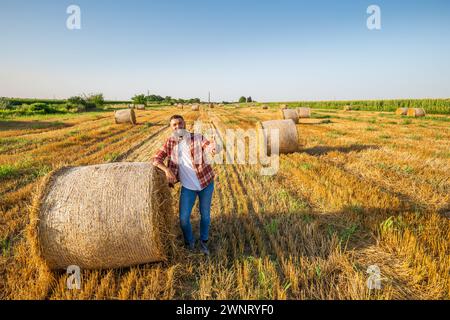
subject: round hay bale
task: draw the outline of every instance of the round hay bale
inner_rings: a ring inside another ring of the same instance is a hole
[[[291,119],[295,122],[293,123],[298,123],[299,120],[297,112],[295,109],[282,109],[282,113],[283,119]]]
[[[271,129],[279,129],[279,154],[284,154],[296,152],[299,148],[297,128],[293,120],[291,118],[286,120],[273,120],[261,122],[258,126],[263,129],[268,129],[267,135],[264,133],[262,137],[262,143],[265,143],[267,146],[267,154],[271,156]]]
[[[192,111],[199,111],[200,109],[198,105],[193,105],[192,107]]]
[[[209,106],[211,109],[214,108],[214,104],[210,104]]]
[[[395,113],[396,115],[400,115],[402,116],[407,115],[408,109],[409,108],[398,108]]]
[[[268,106],[267,105],[263,105],[262,108],[262,109],[267,110],[268,108]]]
[[[67,167],[54,171],[45,178],[34,201],[31,216],[31,241],[34,245],[34,253],[44,261],[51,270],[65,269],[70,265],[76,265],[83,269],[99,269],[125,267],[146,263],[166,260],[167,251],[171,243],[173,220],[170,193],[165,175],[158,169],[147,163],[112,163],[81,167]]]
[[[128,104],[128,108],[130,109],[134,109],[135,105],[134,107],[134,104]]]
[[[296,109],[298,117],[301,118],[310,118],[311,116],[311,109],[306,107],[301,107]]]
[[[346,111],[351,111],[352,109],[352,107],[348,105],[347,105],[343,107],[343,110]]]
[[[119,110],[115,111],[115,122],[116,124],[123,123],[127,123],[136,124],[136,119],[134,109],[122,109],[124,110]]]
[[[409,108],[407,112],[407,116],[412,117],[424,117],[426,114],[424,109],[422,108]]]
[[[142,105],[137,105],[136,108],[138,110],[145,110],[145,105],[141,104]]]

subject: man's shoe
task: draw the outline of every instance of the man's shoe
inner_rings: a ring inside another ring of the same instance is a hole
[[[189,244],[187,243],[185,243],[185,246],[188,251],[193,252],[195,251],[195,242],[193,242]]]
[[[204,254],[209,256],[210,253],[207,245],[207,242],[203,241],[200,241],[200,251]]]

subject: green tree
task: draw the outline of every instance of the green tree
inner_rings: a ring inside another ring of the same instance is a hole
[[[85,99],[81,96],[74,96],[67,99],[67,108],[72,110],[76,110],[77,112],[81,112],[86,111],[87,107],[87,103]]]
[[[144,94],[138,94],[140,95],[135,95],[132,99],[133,104],[144,104],[145,106],[146,102],[146,98]]]
[[[9,99],[2,97],[0,99],[0,109],[9,109],[13,106],[12,105]]]
[[[102,93],[99,93],[95,94],[91,94],[87,96],[86,97],[85,99],[87,102],[88,107],[89,105],[94,106],[98,108],[103,107],[105,101]]]
[[[251,103],[252,101],[252,100],[251,96],[249,96],[246,101],[247,103]]]
[[[239,100],[239,103],[245,103],[247,101],[246,97],[242,96],[241,96]]]
[[[162,96],[156,95],[150,95],[146,97],[146,100],[149,102],[159,102],[164,101],[164,98]]]

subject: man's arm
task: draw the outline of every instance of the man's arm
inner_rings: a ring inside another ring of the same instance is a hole
[[[165,172],[167,179],[169,183],[174,184],[176,183],[177,179],[173,172],[164,164],[164,160],[166,159],[168,155],[167,148],[167,141],[163,146],[156,154],[153,158],[153,162],[152,164],[160,169],[164,172]]]
[[[220,153],[222,150],[222,145],[218,145],[215,140],[215,135],[213,134],[212,138],[211,136],[211,141],[207,139],[203,136],[203,137],[202,149],[206,151],[207,152],[211,152],[213,156],[216,154]]]

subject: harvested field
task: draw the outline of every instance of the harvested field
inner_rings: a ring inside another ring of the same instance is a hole
[[[414,118],[399,118],[395,113],[314,109],[312,118],[299,120],[297,127],[300,148],[298,152],[280,155],[280,168],[275,176],[260,176],[260,165],[223,164],[214,166],[217,176],[211,213],[210,258],[188,253],[182,246],[181,230],[176,227],[176,246],[171,248],[166,261],[118,269],[82,270],[82,290],[67,290],[66,285],[67,273],[47,270],[32,254],[24,232],[30,220],[30,208],[35,190],[48,172],[66,166],[79,166],[117,162],[147,162],[170,134],[167,121],[172,114],[182,114],[191,128],[196,120],[202,121],[204,129],[217,128],[222,138],[227,128],[249,129],[264,121],[279,119],[280,110],[275,108],[243,107],[231,108],[226,106],[218,108],[202,108],[198,111],[176,107],[141,110],[136,113],[136,124],[115,124],[113,112],[85,113],[71,116],[55,115],[39,119],[25,117],[0,121],[0,299],[450,299],[450,289],[450,117],[437,115]],[[367,290],[367,268],[377,264],[382,274],[382,290]],[[173,198],[172,209],[177,213],[179,184],[171,191]],[[195,207],[192,217],[194,231],[198,233],[199,210]]]

